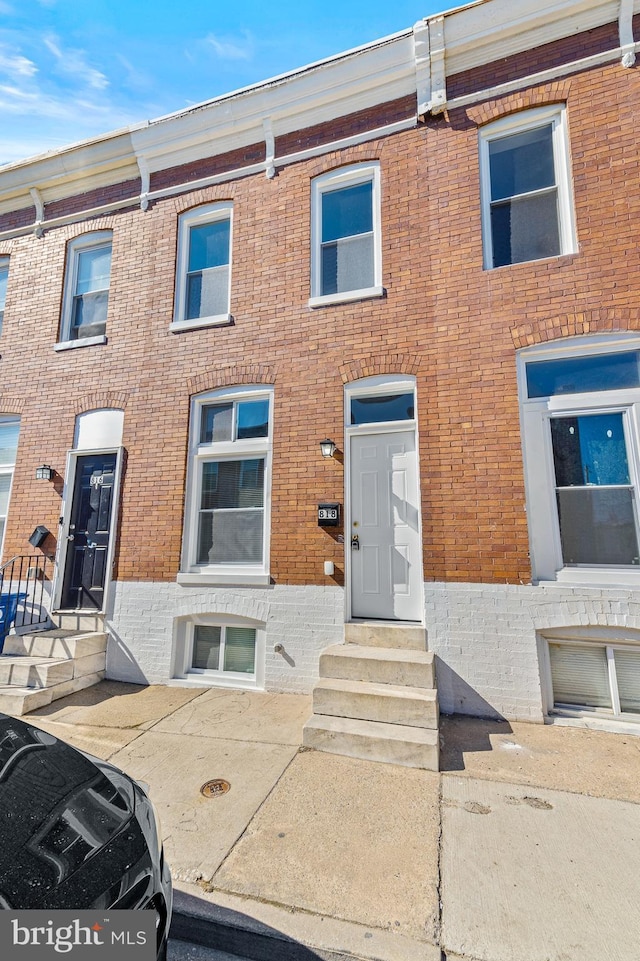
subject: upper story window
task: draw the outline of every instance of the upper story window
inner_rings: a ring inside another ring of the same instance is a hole
[[[480,155],[485,269],[575,252],[576,246],[570,182],[568,141],[564,106],[553,105],[500,119],[480,131]]]
[[[2,331],[3,324],[9,269],[9,257],[2,256],[0,259],[0,334]]]
[[[225,203],[205,206],[185,213],[181,216],[179,225],[175,308],[172,329],[177,330],[230,322],[230,265],[232,218],[232,204]]]
[[[324,175],[312,182],[312,222],[311,307],[374,296],[381,296],[383,292],[381,277],[380,172],[379,163],[358,165]]]
[[[638,502],[640,474],[640,342],[598,339],[594,342],[580,341],[526,351],[520,356],[523,436],[532,563],[536,579],[578,582],[621,583],[640,582],[640,532]]]
[[[268,510],[270,486],[271,442],[271,393],[270,389],[240,387],[195,398],[192,411],[191,442],[184,548],[183,572],[188,575],[206,576],[219,582],[259,583],[268,581]],[[190,580],[181,575],[180,580]]]
[[[59,349],[71,346],[81,346],[106,342],[106,329],[111,265],[112,231],[101,231],[77,237],[68,246],[65,285],[62,314]]]

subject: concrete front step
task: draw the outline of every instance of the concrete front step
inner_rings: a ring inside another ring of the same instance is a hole
[[[412,622],[380,621],[364,621],[345,622],[344,629],[345,643],[368,647],[376,647],[425,651],[427,647],[427,637],[425,628]]]
[[[315,714],[330,715],[345,718],[359,719],[415,727],[437,729],[439,716],[437,694],[435,690],[330,678],[321,678],[313,690],[313,709]]]
[[[434,771],[439,771],[439,735],[437,730],[383,723],[373,721],[314,714],[306,724],[303,733],[303,745],[310,748],[351,757]]]
[[[434,652],[399,649],[385,649],[377,647],[366,647],[354,644],[341,644],[327,648],[320,654],[319,671],[320,677],[408,686],[432,690],[435,686]]]
[[[8,635],[4,642],[3,655],[21,655],[61,659],[66,658],[78,658],[106,651],[107,641],[107,634],[103,632],[91,631],[93,632],[73,631],[58,628],[56,629],[21,635]]]
[[[20,688],[42,688],[69,680],[74,676],[74,663],[72,659],[60,659],[17,655],[4,655],[0,656],[0,686],[12,686]]]
[[[75,678],[46,688],[21,688],[4,685],[0,685],[0,712],[14,716],[21,716],[30,712],[46,706],[55,700],[96,684],[104,678],[104,671]]]
[[[86,632],[102,632],[104,629],[104,615],[100,613],[94,613],[83,611],[53,611],[50,616],[52,622],[62,629]]]

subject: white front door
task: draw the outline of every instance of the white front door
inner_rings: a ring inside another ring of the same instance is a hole
[[[351,494],[349,547],[351,558],[351,617],[422,621],[422,577],[417,460],[415,438],[415,431],[411,429],[351,436],[350,443]]]

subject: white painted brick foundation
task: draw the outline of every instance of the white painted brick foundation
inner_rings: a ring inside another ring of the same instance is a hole
[[[425,621],[429,647],[437,656],[437,682],[441,710],[445,713],[464,713],[541,722],[544,714],[536,634],[553,628],[618,627],[640,630],[640,593],[626,589],[571,588],[564,585],[503,585],[426,583],[425,588]],[[310,692],[317,678],[320,651],[343,640],[344,610],[343,591],[337,587],[276,585],[268,588],[186,587],[177,584],[120,582],[114,585],[107,621],[110,637],[107,661],[107,677],[137,683],[163,683],[171,679],[176,618],[198,614],[233,615],[264,623],[266,640],[265,689],[279,692]],[[274,653],[276,643],[284,646],[283,654]]]

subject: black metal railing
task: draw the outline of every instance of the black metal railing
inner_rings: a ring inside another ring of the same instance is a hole
[[[0,567],[0,650],[3,641],[12,626],[27,627],[49,621],[49,610],[51,602],[51,590],[53,570],[53,558],[39,554],[13,557]]]

